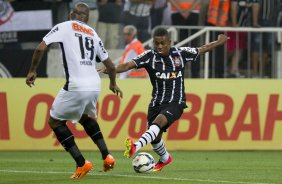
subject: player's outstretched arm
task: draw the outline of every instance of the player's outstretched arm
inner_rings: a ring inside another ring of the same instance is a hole
[[[135,62],[131,61],[123,64],[119,64],[116,69],[116,72],[119,73],[125,72],[132,69],[136,68],[136,66]]]
[[[215,41],[209,43],[198,48],[199,50],[199,54],[203,54],[215,48],[224,44],[224,42],[225,44],[228,38],[226,35],[222,34],[220,34],[219,36],[218,34],[218,39]]]
[[[120,73],[125,72],[132,69],[136,68],[136,66],[134,62],[132,61],[122,64],[119,64],[116,68],[116,73]],[[96,71],[101,72],[105,74],[108,74],[109,72],[107,68],[105,68],[103,69],[98,70]]]
[[[32,62],[26,79],[26,83],[29,87],[33,87],[31,86],[34,85],[34,81],[35,81],[37,75],[36,71],[39,64],[43,56],[45,51],[47,48],[47,46],[43,40],[37,47],[34,52],[32,58]]]

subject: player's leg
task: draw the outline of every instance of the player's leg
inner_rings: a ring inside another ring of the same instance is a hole
[[[156,164],[153,170],[154,171],[156,171],[160,172],[163,168],[165,166],[171,163],[172,161],[172,157],[167,151],[165,147],[165,144],[162,138],[162,134],[164,130],[165,132],[174,122],[180,118],[183,112],[183,108],[186,108],[180,105],[176,104],[172,104],[167,106],[161,110],[160,114],[162,114],[166,117],[167,121],[167,125],[166,126],[162,128],[162,130],[157,138],[151,143],[154,151],[160,156],[160,157],[159,161]]]
[[[95,91],[89,93],[90,99],[88,103],[85,108],[84,113],[80,121],[86,132],[97,146],[99,149],[102,155],[103,161],[103,169],[104,171],[108,171],[114,168],[115,164],[115,160],[114,158],[109,152],[104,139],[103,135],[101,131],[98,123],[95,118],[98,117],[97,116],[96,109],[96,105],[98,100],[99,94],[100,93]],[[94,118],[90,118],[89,116],[94,117]]]
[[[167,150],[165,146],[165,142],[163,141],[162,136],[163,132],[161,131],[155,140],[151,142],[151,144],[155,153],[160,156],[160,161],[165,162],[168,160],[170,155]]]
[[[159,161],[156,163],[154,168],[153,171],[156,171],[161,172],[162,168],[167,165],[171,163],[172,161],[172,157],[168,152],[165,146],[165,144],[162,138],[162,136],[163,132],[161,131],[157,137],[151,144],[155,153],[157,153],[160,157]]]
[[[91,118],[84,114],[82,119],[79,121],[84,128],[85,130],[88,135],[97,146],[99,149],[102,155],[103,161],[109,153],[101,131],[99,125],[96,120]]]
[[[126,143],[126,151],[124,152],[124,156],[128,158],[132,157],[133,154],[146,145],[151,143],[158,135],[161,130],[162,127],[166,126],[167,122],[167,121],[166,117],[162,114],[159,114],[152,123],[147,131],[141,136],[137,142],[133,143],[133,141],[131,138],[127,138]]]
[[[127,138],[126,142],[126,149],[124,153],[124,156],[128,158],[133,157],[131,156],[141,148],[155,140],[161,131],[165,131],[175,120],[179,119],[181,115],[183,112],[183,107],[178,104],[175,104],[171,103],[173,104],[164,105],[157,108],[149,108],[148,113],[148,119],[149,125],[150,125],[148,129],[140,138],[137,142],[133,143],[133,141],[131,138]]]
[[[85,160],[77,146],[74,140],[74,136],[73,135],[67,126],[65,120],[63,121],[57,120],[51,117],[50,117],[49,121],[49,125],[55,134],[58,140],[67,152],[69,152],[72,157],[75,161],[77,166],[77,170],[76,171],[71,177],[72,178],[82,178],[86,173],[90,171],[93,167],[92,163],[89,162]]]
[[[62,121],[54,119],[55,118],[50,117],[49,122],[49,124],[51,128],[55,134],[58,140],[67,152],[69,152],[73,158],[76,162],[77,166],[80,167],[84,165],[85,161],[85,160],[75,143],[73,134],[72,133],[69,129],[66,124],[66,121]]]
[[[113,169],[115,164],[115,160],[111,154],[110,156],[110,154],[107,147],[98,123],[95,119],[88,117],[88,115],[84,114],[79,122],[81,123],[84,128],[86,132],[93,141],[96,144],[100,151],[102,155],[102,158],[104,162],[104,166],[103,170],[106,171]]]
[[[66,123],[67,120],[74,122],[78,122],[82,115],[86,105],[85,101],[87,101],[87,96],[90,96],[91,94],[88,95],[88,92],[84,92],[68,91],[62,89],[56,97],[52,105],[50,112],[50,117],[49,124],[52,129],[57,137],[58,141],[62,144],[66,151],[68,151],[76,162],[77,167],[76,168],[76,172],[70,178],[78,179],[83,177],[93,168],[93,164],[85,159],[82,155],[75,142],[74,137],[72,133],[67,126]]]

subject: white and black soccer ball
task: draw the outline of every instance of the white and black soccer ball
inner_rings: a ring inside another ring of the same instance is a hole
[[[140,173],[148,173],[152,171],[155,165],[155,162],[153,156],[148,153],[144,152],[140,152],[133,158],[132,165],[134,169],[135,172]]]

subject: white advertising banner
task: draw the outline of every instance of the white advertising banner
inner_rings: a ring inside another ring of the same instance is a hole
[[[17,31],[31,31],[36,30],[34,31],[43,30],[48,30],[52,28],[52,14],[51,10],[36,10],[38,11],[32,10],[34,11],[20,11],[14,12],[10,20],[6,22],[0,26],[0,32]]]

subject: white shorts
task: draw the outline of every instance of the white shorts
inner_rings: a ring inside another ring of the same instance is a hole
[[[96,112],[96,104],[98,100],[99,94],[101,92],[95,91],[67,91],[63,89],[61,89],[55,99],[52,105],[50,112],[50,116],[55,119],[60,120],[66,120],[70,121],[74,123],[78,122],[81,118],[83,114],[87,114],[94,117],[95,118],[97,117]]]

